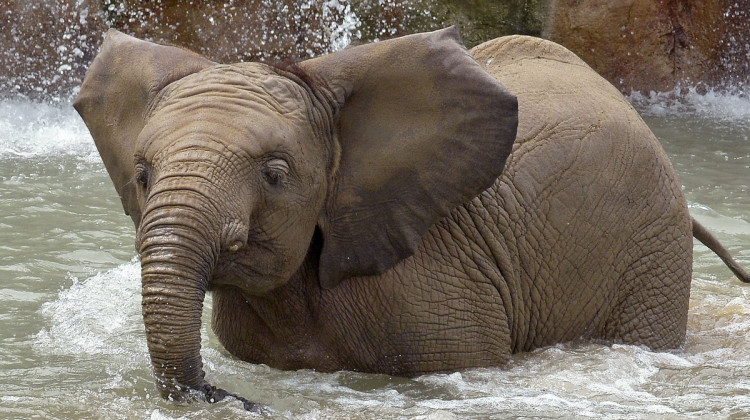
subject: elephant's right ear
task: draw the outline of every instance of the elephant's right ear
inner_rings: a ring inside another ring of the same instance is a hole
[[[141,209],[138,204],[134,179],[134,162],[135,142],[145,123],[145,116],[153,100],[166,85],[215,64],[209,60],[195,53],[180,48],[155,44],[137,39],[110,28],[99,52],[88,71],[73,105],[84,121],[88,128],[121,200],[126,214],[130,215],[137,227],[140,222]]]
[[[332,172],[327,200],[318,222],[323,239],[319,270],[320,283],[323,288],[332,288],[346,277],[379,275],[415,253],[425,233],[460,204],[465,203],[491,186],[502,172],[515,140],[518,122],[518,100],[470,56],[455,28],[412,35],[381,42],[353,47],[300,63],[300,67],[322,90],[331,94],[331,101],[338,112],[334,117],[338,165]]]

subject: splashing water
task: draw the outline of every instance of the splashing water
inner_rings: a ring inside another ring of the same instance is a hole
[[[111,270],[97,274],[81,283],[77,277],[72,277],[72,286],[60,292],[57,300],[44,303],[41,308],[41,314],[51,320],[49,328],[42,329],[35,337],[35,349],[52,354],[74,355],[85,354],[93,356],[124,354],[137,357],[139,363],[149,362],[145,341],[135,341],[127,337],[141,333],[143,329],[140,311],[140,264],[136,258],[132,262],[120,265]],[[81,305],[80,302],[95,302],[102,301],[101,305]]]
[[[0,98],[26,97],[49,102],[64,102],[74,95],[108,28],[112,27],[146,40],[184,46],[219,62],[295,60],[332,52],[345,47],[361,34],[358,29],[362,23],[347,0],[274,1],[270,0],[230,0],[223,2],[186,2],[180,5],[161,0],[146,3],[123,0],[63,0],[59,2],[21,2],[5,7],[0,12],[7,25],[0,32]]]
[[[643,115],[662,118],[667,117],[692,117],[721,122],[736,128],[745,130],[750,129],[750,92],[734,90],[732,92],[710,88],[706,89],[701,86],[682,87],[678,86],[674,90],[666,92],[651,92],[646,95],[640,92],[633,92],[628,96],[629,100]]]
[[[724,17],[732,29],[727,38],[721,40],[721,64],[725,69],[727,76],[725,80],[721,81],[720,86],[723,90],[737,94],[743,94],[747,98],[750,87],[750,0],[737,0],[730,3]]]
[[[23,99],[1,100],[0,103],[0,138],[0,158],[12,156],[35,158],[50,156],[68,155],[82,158],[90,162],[99,162],[100,160],[95,147],[88,134],[88,130],[72,108],[68,103],[56,104],[37,103]]]

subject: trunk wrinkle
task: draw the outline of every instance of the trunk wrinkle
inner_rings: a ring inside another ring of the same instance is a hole
[[[188,397],[188,390],[202,390],[205,384],[201,353],[200,332],[203,306],[209,276],[218,258],[218,239],[208,238],[197,229],[212,224],[199,215],[191,214],[186,223],[202,220],[194,225],[176,225],[177,217],[158,217],[172,212],[150,211],[145,213],[139,247],[142,264],[142,308],[148,346],[157,385],[164,398],[182,401]],[[188,212],[183,209],[181,216],[188,216]]]

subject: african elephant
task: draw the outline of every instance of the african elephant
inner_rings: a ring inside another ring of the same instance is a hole
[[[164,397],[182,399],[193,389],[209,401],[226,395],[205,383],[200,352],[201,313],[206,292],[213,292],[212,327],[223,346],[239,359],[283,369],[350,370],[410,376],[423,373],[502,365],[514,353],[575,339],[587,338],[667,349],[679,346],[685,337],[691,274],[693,233],[712,244],[741,277],[748,277],[709,234],[691,219],[672,166],[656,138],[620,93],[569,51],[548,41],[520,36],[500,38],[466,51],[455,28],[354,47],[294,64],[275,66],[260,63],[218,64],[184,49],[150,43],[110,30],[73,103],[89,129],[126,211],[137,227],[136,247],[141,259],[143,316],[155,380]]]

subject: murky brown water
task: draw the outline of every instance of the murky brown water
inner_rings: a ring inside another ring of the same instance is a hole
[[[84,126],[70,108],[6,100],[0,103],[0,383],[0,418],[199,419],[245,417],[238,403],[175,405],[160,400],[153,385],[140,312],[139,268],[134,258],[132,224],[122,209]],[[750,416],[750,288],[737,282],[719,260],[701,246],[697,246],[687,341],[683,349],[667,353],[654,353],[638,347],[567,344],[517,356],[506,369],[486,369],[443,375],[429,375],[411,380],[345,372],[324,375],[310,371],[284,372],[232,360],[208,330],[204,334],[204,357],[209,381],[271,406],[273,418],[316,419],[442,419],[526,417],[545,418],[742,418]],[[750,101],[740,97],[695,95],[688,106],[676,105],[663,98],[635,98],[673,160],[694,215],[716,233],[748,268],[750,261]]]

